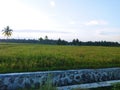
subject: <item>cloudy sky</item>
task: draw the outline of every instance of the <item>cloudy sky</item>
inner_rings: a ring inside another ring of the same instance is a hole
[[[116,41],[120,42],[120,0],[0,0],[0,38],[6,38],[1,34],[1,30],[8,25],[9,25],[12,30],[13,28],[13,34],[11,38],[18,38],[16,39],[24,38],[29,39],[27,38],[34,39],[39,39],[37,38],[42,37],[44,38],[46,34],[50,39],[56,39],[60,38],[63,39],[70,41],[75,38],[77,38],[82,41],[99,41],[103,40],[110,41]]]

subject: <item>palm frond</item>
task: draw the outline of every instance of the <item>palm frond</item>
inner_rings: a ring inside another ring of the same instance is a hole
[[[6,27],[2,30],[3,33],[2,34],[8,38],[9,37],[13,34],[12,33],[13,30],[9,28],[11,27],[8,26]]]

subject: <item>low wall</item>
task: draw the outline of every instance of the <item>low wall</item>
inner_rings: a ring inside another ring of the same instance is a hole
[[[92,83],[83,84],[73,85],[67,86],[57,87],[57,90],[80,90],[81,88],[86,90],[87,89],[88,90],[90,88],[95,88],[104,87],[108,87],[113,85],[117,83],[120,83],[120,80],[113,80],[111,81],[98,82]]]
[[[26,73],[16,73],[4,74],[0,74],[0,90],[17,90],[19,88],[25,88],[23,87],[29,88],[33,86],[33,84],[36,88],[40,86],[41,85],[42,85],[46,82],[47,78],[51,77],[52,84],[59,87],[64,86],[74,85],[81,84],[91,83],[107,81],[116,80],[120,80],[120,68],[108,68],[104,69],[89,69],[73,70],[56,71],[34,72]]]

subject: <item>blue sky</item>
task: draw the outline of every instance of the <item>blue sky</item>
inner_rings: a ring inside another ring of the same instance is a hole
[[[46,34],[50,39],[57,39],[59,38],[64,39],[70,41],[74,39],[75,38],[77,38],[82,41],[99,41],[103,40],[110,41],[116,41],[120,42],[120,0],[0,0],[0,30],[2,30],[5,26],[9,25],[14,31],[12,37],[10,38],[24,38],[39,39],[37,38],[42,37],[44,38]],[[4,36],[0,34],[0,38],[4,38]]]

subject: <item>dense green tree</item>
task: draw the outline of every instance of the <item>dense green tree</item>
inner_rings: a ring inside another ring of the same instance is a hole
[[[61,39],[60,38],[57,40],[57,44],[60,45],[61,45]]]
[[[73,45],[75,45],[76,41],[77,40],[73,39],[72,44]]]
[[[39,41],[42,41],[44,39],[41,37],[40,36]]]
[[[73,39],[72,44],[73,45],[79,45],[79,39]]]
[[[79,39],[76,39],[76,45],[79,45]]]

